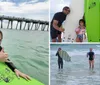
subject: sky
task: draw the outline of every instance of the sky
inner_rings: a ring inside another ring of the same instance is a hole
[[[72,0],[50,0],[50,3],[49,3],[49,0],[0,0],[0,15],[12,16],[21,17],[33,19],[40,20],[49,21],[49,4],[50,4],[50,17],[51,15],[50,19],[53,17],[54,13],[59,12],[57,11],[62,11],[62,8],[65,6],[69,6],[71,1]]]
[[[50,18],[51,20],[53,16],[54,14],[54,13],[62,11],[62,8],[65,6],[69,6],[71,2],[71,0],[50,0]]]
[[[49,0],[0,0],[0,15],[11,16],[21,17],[33,19],[47,21],[49,21]]]

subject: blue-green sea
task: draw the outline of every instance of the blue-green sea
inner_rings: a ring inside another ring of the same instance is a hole
[[[48,43],[49,39],[48,32],[44,31],[30,31],[18,30],[2,29],[1,29],[3,33],[3,36],[2,47],[4,47],[5,52],[8,53],[9,57],[10,60],[14,63],[17,68],[18,69],[23,72],[43,83],[46,85],[48,85],[49,73],[49,47]]]

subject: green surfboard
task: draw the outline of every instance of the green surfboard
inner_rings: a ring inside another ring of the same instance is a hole
[[[86,16],[88,12],[89,1],[91,0],[84,0],[84,7],[85,19],[87,19]]]
[[[15,74],[16,73],[12,72],[12,71],[5,63],[1,63],[0,61],[0,85],[45,85],[40,82],[34,79],[27,81],[26,80],[22,78],[18,79]]]
[[[85,0],[85,14],[86,26],[88,41],[91,42],[100,42],[100,0]]]

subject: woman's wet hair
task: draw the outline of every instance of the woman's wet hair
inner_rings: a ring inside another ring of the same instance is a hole
[[[3,34],[1,30],[0,31],[1,37],[3,40]]]
[[[85,20],[84,19],[80,19],[79,22],[79,26],[81,22],[83,22],[85,27]]]

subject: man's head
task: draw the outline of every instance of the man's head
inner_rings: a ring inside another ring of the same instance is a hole
[[[58,51],[62,50],[60,49],[62,48],[58,48]]]
[[[1,30],[0,33],[0,46],[3,38],[3,34]]]
[[[64,12],[67,16],[70,12],[70,8],[67,6],[66,5],[63,9],[63,14]]]
[[[92,52],[92,50],[94,49],[90,48],[90,52]]]

